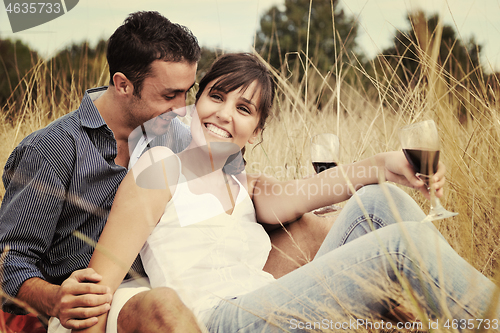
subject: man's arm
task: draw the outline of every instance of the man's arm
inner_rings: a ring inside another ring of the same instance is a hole
[[[47,316],[62,316],[61,321],[72,323],[67,316],[72,314],[76,318],[84,318],[88,312],[92,317],[107,307],[106,303],[110,301],[111,295],[102,291],[101,287],[88,289],[88,284],[76,287],[81,281],[95,281],[96,277],[87,272],[76,274],[64,281],[63,286],[54,285],[44,280],[44,276],[40,270],[39,264],[51,245],[66,197],[65,187],[49,163],[36,149],[19,145],[10,156],[6,164],[3,176],[6,191],[0,210],[0,249],[7,249],[0,266],[3,275],[2,286],[4,291],[13,298],[17,298],[42,315]],[[4,308],[10,311],[20,312],[23,308],[15,307],[9,302]],[[95,304],[96,309],[79,307],[83,297],[84,303]],[[85,290],[95,291],[97,295],[83,295]],[[82,327],[80,322],[67,328]]]
[[[97,316],[109,311],[112,295],[108,287],[95,284],[101,280],[101,277],[91,269],[77,270],[60,286],[51,284],[46,281],[39,278],[32,278],[24,282],[21,286],[17,295],[17,299],[27,304],[39,313],[58,318],[64,327],[74,329],[79,329],[91,326],[97,323]]]
[[[64,201],[64,188],[44,158],[40,156],[36,150],[30,148],[18,147],[10,156],[6,164],[3,176],[3,180],[6,191],[0,210],[0,248],[5,251],[1,265],[3,277],[2,284],[3,290],[12,297],[16,297],[22,284],[26,281],[35,278],[42,280],[43,275],[38,266],[42,256],[47,250],[53,237],[56,223]],[[25,298],[26,304],[31,305],[30,298]],[[42,314],[47,315],[47,311],[41,311]],[[40,311],[38,307],[31,306]]]

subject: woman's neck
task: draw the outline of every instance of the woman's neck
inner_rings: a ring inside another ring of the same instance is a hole
[[[185,167],[186,167],[194,173],[200,176],[206,175],[218,171],[222,172],[223,167],[225,166],[230,156],[240,151],[240,149],[236,144],[224,142],[217,142],[209,143],[206,145],[197,145],[192,143],[183,151],[179,153],[179,157]]]

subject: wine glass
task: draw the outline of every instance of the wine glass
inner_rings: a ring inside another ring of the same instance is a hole
[[[318,173],[337,166],[339,155],[339,139],[335,134],[329,133],[322,133],[314,136],[310,139],[311,159],[313,167],[316,173]],[[342,207],[335,205],[324,206],[313,211],[316,215],[320,215],[339,210]]]
[[[436,123],[432,120],[428,120],[406,126],[400,129],[400,139],[403,151],[408,161],[416,173],[417,177],[426,183],[430,192],[431,197],[430,202],[430,212],[422,222],[427,222],[446,218],[458,215],[458,213],[448,211],[441,205],[440,201],[435,194],[435,190],[431,185],[432,175],[437,171],[440,151],[440,143]]]

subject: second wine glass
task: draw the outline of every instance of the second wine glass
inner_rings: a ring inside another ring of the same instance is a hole
[[[311,159],[313,167],[316,173],[318,173],[337,166],[339,159],[339,139],[335,134],[329,133],[322,133],[314,136],[310,139]],[[339,210],[342,208],[336,205],[330,205],[328,206],[322,207],[313,211],[316,215],[320,215]]]

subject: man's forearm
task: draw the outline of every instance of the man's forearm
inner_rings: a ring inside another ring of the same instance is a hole
[[[96,284],[103,278],[92,269],[88,268],[73,272],[69,278],[64,281],[60,286],[51,284],[39,278],[33,278],[24,282],[18,293],[18,298],[22,301],[27,303],[34,310],[41,314],[51,317],[57,317],[60,321],[62,326],[69,329],[83,329],[94,325],[98,322],[96,317],[109,311],[112,295],[109,287]]]
[[[54,316],[55,302],[54,300],[60,286],[54,285],[39,278],[32,278],[25,281],[21,286],[16,297],[20,301],[27,304],[32,309],[25,309],[30,312],[34,310],[40,314],[49,317]]]

